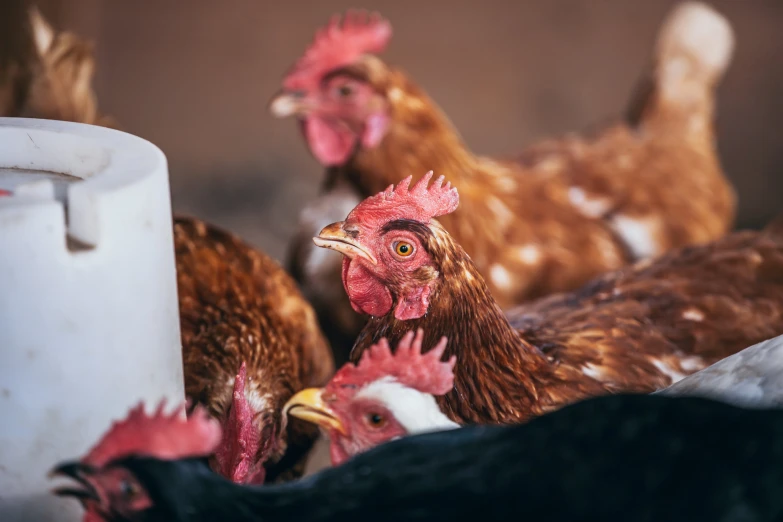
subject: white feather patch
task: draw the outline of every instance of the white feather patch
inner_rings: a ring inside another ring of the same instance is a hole
[[[705,316],[700,310],[694,308],[690,308],[685,310],[682,314],[682,318],[690,321],[699,322],[703,320]]]
[[[611,202],[605,198],[593,198],[588,196],[584,189],[574,186],[569,188],[568,193],[569,200],[580,212],[586,216],[594,218],[602,217],[611,209]]]
[[[403,385],[390,377],[385,377],[369,384],[363,388],[356,394],[357,398],[368,399],[380,402],[393,414],[396,419],[406,430],[410,434],[458,428],[459,426],[442,413],[433,396]]]
[[[506,268],[499,264],[494,264],[490,267],[489,272],[490,278],[495,285],[499,288],[504,289],[510,288],[512,281],[511,275]]]
[[[526,265],[535,265],[539,263],[541,259],[541,253],[540,249],[536,246],[531,244],[527,244],[516,248],[516,253],[517,257]]]
[[[584,375],[597,381],[603,381],[605,377],[605,373],[601,367],[591,363],[587,363],[582,366],[582,372]]]
[[[612,217],[611,222],[612,227],[617,234],[630,250],[635,258],[640,259],[656,255],[660,253],[660,248],[655,238],[655,228],[649,219],[643,219],[633,218],[620,214]]]

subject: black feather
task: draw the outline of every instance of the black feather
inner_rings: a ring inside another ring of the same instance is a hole
[[[363,520],[382,522],[453,520],[546,522],[561,521],[721,521],[754,522],[783,520],[783,411],[743,409],[707,399],[640,395],[617,395],[586,400],[517,426],[477,426],[405,438],[379,447],[354,458],[343,465],[299,481],[278,486],[246,487],[235,485],[210,472],[204,464],[195,460],[167,461],[135,457],[113,463],[130,469],[147,489],[155,505],[137,519],[147,522],[231,522],[284,521],[313,522]]]

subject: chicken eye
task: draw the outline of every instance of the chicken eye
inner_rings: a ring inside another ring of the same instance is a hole
[[[414,248],[412,244],[404,241],[399,241],[394,243],[394,250],[396,254],[402,257],[406,257],[410,256],[413,252]]]
[[[138,488],[133,482],[126,480],[120,481],[119,489],[122,496],[127,499],[133,499],[139,492]]]
[[[347,84],[343,84],[337,87],[337,93],[339,96],[344,98],[352,95],[354,91],[353,87]]]
[[[385,417],[378,413],[369,413],[366,417],[368,424],[375,428],[379,428],[385,425],[386,421]]]

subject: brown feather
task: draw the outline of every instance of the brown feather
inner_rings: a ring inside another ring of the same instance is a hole
[[[644,261],[594,280],[578,291],[554,295],[517,308],[504,315],[473,262],[440,225],[434,221],[418,233],[432,256],[439,274],[427,314],[418,320],[398,321],[393,314],[371,318],[357,341],[351,358],[356,361],[364,350],[385,336],[394,347],[408,329],[423,328],[426,336],[424,346],[434,346],[443,334],[449,338],[446,356],[457,355],[454,390],[439,399],[441,407],[454,421],[466,423],[514,423],[586,397],[619,392],[651,392],[753,344],[783,333],[783,237],[761,232],[738,232],[707,245],[679,248],[653,261]]]
[[[714,89],[731,57],[732,35],[727,22],[717,13],[705,14],[706,7],[683,6],[664,23],[652,63],[630,105],[627,118],[582,135],[571,134],[537,143],[527,149],[515,160],[497,160],[473,154],[437,104],[402,71],[369,54],[331,74],[343,74],[366,81],[389,105],[391,127],[376,148],[359,147],[348,163],[329,169],[324,191],[348,182],[360,198],[368,197],[414,173],[414,184],[429,169],[446,176],[460,190],[461,208],[440,220],[473,260],[502,308],[553,293],[575,289],[599,274],[619,268],[635,260],[660,254],[675,247],[710,242],[731,230],[737,206],[733,189],[723,173],[716,152],[713,127]],[[334,323],[338,315],[352,314],[350,307],[338,297],[317,294],[315,287],[312,293],[322,323]],[[691,15],[709,20],[711,41],[694,50]],[[306,243],[318,229],[303,221],[297,263],[310,262],[303,253],[314,247]],[[715,65],[697,55],[724,46],[725,62]],[[340,280],[339,268],[323,264],[329,278]],[[300,279],[304,287],[317,286],[312,277]],[[682,77],[674,76],[675,65]]]
[[[330,350],[319,329],[313,310],[300,294],[294,282],[276,262],[231,234],[192,218],[176,217],[174,232],[184,364],[187,396],[206,406],[211,414],[219,418],[225,415],[231,401],[233,380],[243,360],[247,365],[248,393],[265,398],[265,410],[258,415],[259,430],[270,436],[279,437],[278,450],[272,457],[270,464],[281,458],[284,449],[301,455],[308,449],[317,433],[309,424],[291,421],[287,433],[279,433],[282,423],[282,407],[295,392],[307,387],[325,385],[334,371]]]

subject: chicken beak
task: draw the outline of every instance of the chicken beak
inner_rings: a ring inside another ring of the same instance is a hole
[[[336,222],[325,227],[321,230],[318,236],[313,238],[314,243],[320,247],[335,250],[352,259],[359,257],[364,259],[373,264],[377,264],[377,261],[373,254],[362,245],[347,234],[343,228],[344,222]]]
[[[92,484],[87,480],[87,476],[93,472],[95,468],[77,461],[61,463],[48,473],[49,478],[55,478],[61,476],[75,480],[83,487],[79,488],[63,486],[52,490],[52,493],[58,496],[69,497],[74,497],[82,502],[89,500],[97,502],[100,502],[100,497]]]
[[[273,97],[268,106],[270,113],[277,118],[284,118],[292,116],[302,116],[308,112],[309,105],[303,93],[285,91],[281,91]]]
[[[336,414],[323,400],[322,395],[322,389],[318,388],[309,388],[301,391],[296,394],[288,401],[284,407],[284,414],[292,416],[315,424],[327,430],[336,430],[342,434],[347,435],[345,427]]]

